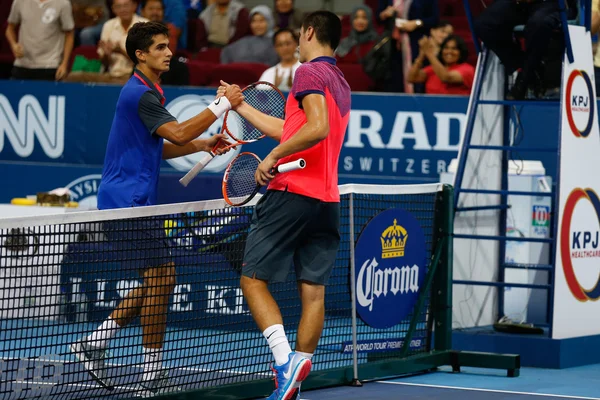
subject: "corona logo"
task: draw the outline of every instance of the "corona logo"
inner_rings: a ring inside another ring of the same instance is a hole
[[[388,328],[398,324],[408,317],[417,301],[426,271],[425,237],[418,221],[409,213],[400,209],[390,209],[381,213],[371,220],[364,229],[356,245],[355,254],[357,270],[355,271],[356,283],[355,289],[358,315],[369,325],[376,328]]]

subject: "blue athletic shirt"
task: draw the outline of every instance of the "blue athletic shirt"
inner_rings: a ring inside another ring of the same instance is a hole
[[[157,130],[162,124],[176,120],[164,107],[163,92],[159,85],[155,85],[137,69],[121,90],[108,140],[101,182],[98,192],[98,209],[107,209],[154,205],[157,198],[157,188],[163,149],[163,138],[155,134]]]

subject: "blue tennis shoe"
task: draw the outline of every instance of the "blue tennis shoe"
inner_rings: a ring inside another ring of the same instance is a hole
[[[301,382],[304,381],[309,374],[312,366],[312,361],[293,352],[289,356],[287,363],[280,366],[274,365],[272,369],[275,375],[275,381],[276,389],[267,400],[293,400],[297,399]]]

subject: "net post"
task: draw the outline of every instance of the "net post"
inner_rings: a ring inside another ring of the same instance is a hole
[[[358,365],[357,342],[357,324],[356,295],[355,290],[356,286],[355,269],[355,248],[354,225],[354,212],[353,195],[352,191],[349,195],[349,230],[350,252],[350,267],[351,287],[350,286],[351,295],[352,339],[353,347],[352,355],[353,359],[353,377],[351,385],[359,387],[363,386],[358,377]]]
[[[436,234],[434,243],[444,241],[444,248],[442,251],[436,276],[434,278],[432,298],[433,302],[433,315],[435,323],[434,348],[437,351],[452,350],[452,296],[453,242],[452,238],[453,234],[454,204],[454,188],[450,185],[443,185],[443,189],[438,195],[436,200],[435,233]]]

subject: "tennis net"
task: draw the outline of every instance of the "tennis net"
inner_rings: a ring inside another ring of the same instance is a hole
[[[143,373],[142,326],[136,317],[110,341],[104,355],[106,373],[115,385],[111,392],[97,384],[70,350],[70,345],[94,331],[128,293],[141,286],[140,268],[148,264],[163,265],[164,249],[148,249],[149,238],[164,236],[164,246],[175,267],[176,278],[168,306],[163,365],[169,370],[168,392],[183,391],[186,398],[251,398],[269,394],[273,390],[269,365],[273,357],[261,333],[255,326],[238,284],[246,239],[256,199],[248,207],[229,207],[221,200],[102,211],[74,212],[47,216],[0,219],[0,399],[125,399],[139,396],[138,383]],[[451,209],[451,187],[436,184],[401,186],[341,185],[341,243],[335,265],[326,290],[326,323],[313,363],[313,372],[303,386],[307,389],[391,374],[384,363],[429,355],[449,346],[449,290]],[[287,282],[269,286],[282,311],[288,337],[293,346],[301,311],[292,267]],[[429,364],[416,363],[392,370],[397,373],[428,369]],[[436,340],[431,339],[435,321]],[[110,239],[117,231],[119,240]]]

